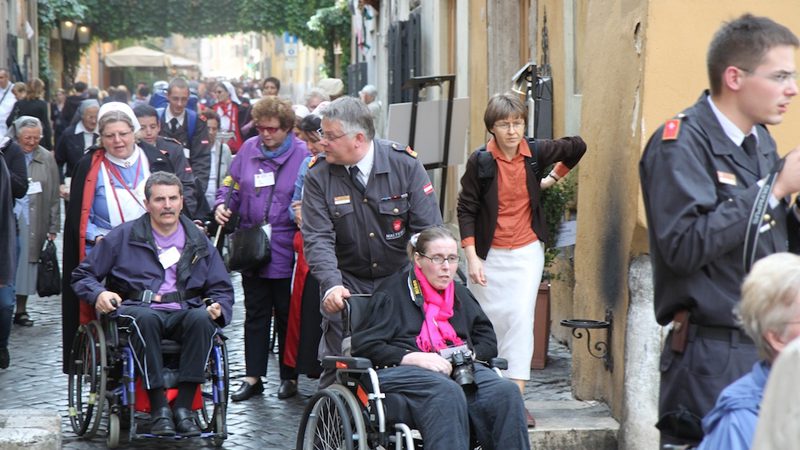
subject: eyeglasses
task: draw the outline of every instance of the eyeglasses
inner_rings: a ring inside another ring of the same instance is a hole
[[[442,265],[446,262],[452,265],[457,264],[461,258],[457,255],[451,255],[446,258],[440,255],[436,255],[432,257],[419,252],[415,252],[420,256],[424,257],[428,259],[435,264]]]
[[[38,142],[43,137],[40,135],[32,135],[30,136],[20,136],[18,139],[23,142]]]
[[[747,74],[767,79],[778,84],[785,85],[797,80],[798,72],[783,71],[779,71],[767,74],[759,73],[745,69],[738,68]]]
[[[326,133],[321,128],[317,130],[317,134],[322,141],[323,139],[328,141],[331,142],[341,138],[347,135],[347,133],[343,133],[337,136]]]
[[[133,134],[132,130],[127,132],[107,133],[102,134],[101,137],[104,139],[109,140],[113,140],[116,138],[123,140],[127,138]]]
[[[518,122],[501,122],[495,123],[494,127],[498,129],[506,132],[512,129],[512,128],[516,130],[521,129],[525,127],[525,122],[520,121]]]
[[[279,127],[269,127],[255,126],[256,130],[260,133],[266,132],[270,134],[271,135],[282,129]]]

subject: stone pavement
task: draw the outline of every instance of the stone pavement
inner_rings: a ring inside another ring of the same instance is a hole
[[[43,298],[31,297],[27,308],[36,325],[29,328],[14,325],[10,344],[11,366],[6,370],[0,370],[0,409],[45,409],[59,412],[62,417],[63,449],[105,449],[105,438],[99,435],[91,441],[82,440],[73,433],[67,414],[67,377],[61,373],[61,352],[60,297]],[[269,359],[264,395],[255,397],[245,402],[230,403],[227,417],[230,436],[222,448],[277,450],[284,450],[294,448],[297,429],[306,401],[316,390],[317,381],[301,377],[299,384],[299,396],[286,400],[278,400],[277,355],[272,354]],[[549,364],[544,370],[534,371],[525,396],[527,402],[565,400],[571,400],[570,385],[571,356],[568,348],[551,340]],[[234,319],[226,331],[230,363],[232,389],[236,389],[244,374],[243,351],[243,300],[238,274],[234,279],[236,290],[236,301]],[[128,445],[123,434],[121,447],[159,449],[214,448],[209,441],[195,439],[182,441],[145,439]]]

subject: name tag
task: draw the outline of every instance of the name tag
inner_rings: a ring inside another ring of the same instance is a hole
[[[734,174],[720,171],[717,171],[718,180],[720,183],[729,185],[736,186],[737,184],[736,176]]]
[[[176,247],[170,247],[169,249],[159,254],[159,260],[163,268],[167,269],[176,264],[179,260],[181,255],[180,254]]]
[[[35,181],[37,182],[29,182],[28,186],[27,195],[35,194],[40,193],[43,191],[41,182]]]
[[[348,204],[351,202],[350,197],[349,195],[346,195],[342,196],[334,197],[334,205],[343,205]]]
[[[254,179],[254,183],[255,187],[264,187],[271,186],[275,184],[275,177],[274,172],[268,172],[266,173],[259,173],[255,174]]]

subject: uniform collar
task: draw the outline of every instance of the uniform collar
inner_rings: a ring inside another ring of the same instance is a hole
[[[359,162],[355,164],[366,179],[368,179],[373,169],[376,165],[375,163],[376,159],[375,154],[374,139],[370,143],[369,148],[367,152],[364,156]],[[345,167],[349,170],[352,165],[346,165]]]
[[[133,166],[136,162],[141,154],[141,150],[139,146],[135,144],[133,153],[129,157],[124,159],[116,157],[107,152],[106,151],[105,157],[111,162],[118,166],[127,168]]]
[[[725,135],[737,146],[741,146],[746,136],[723,112],[719,110],[713,101],[710,95],[706,97],[712,111],[720,124]],[[755,135],[758,142],[757,126],[753,126],[749,134]]]
[[[83,121],[78,121],[75,127],[75,133],[73,134],[82,134],[80,133],[94,134],[95,132],[88,131],[84,126],[82,122]]]
[[[186,115],[186,110],[179,116],[174,116],[171,112],[169,105],[168,104],[165,108],[165,123],[169,124],[172,118],[176,118],[179,126],[182,126]]]

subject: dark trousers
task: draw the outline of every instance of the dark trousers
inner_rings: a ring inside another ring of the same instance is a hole
[[[745,337],[738,330],[715,328],[717,335],[713,337],[704,336],[697,326],[691,325],[687,345],[683,353],[676,353],[670,348],[674,333],[670,332],[661,355],[660,368],[661,373],[658,427],[661,433],[661,444],[696,445],[703,439],[701,420],[713,407],[719,394],[724,388],[750,371],[753,365],[758,359],[757,349],[750,339]]]
[[[121,306],[118,315],[121,320],[130,320],[130,344],[134,351],[137,366],[144,379],[145,388],[149,390],[164,387],[161,339],[173,340],[181,344],[181,351],[179,359],[179,369],[178,382],[201,383],[205,380],[204,370],[209,357],[217,327],[204,307],[171,311],[157,310],[144,306]]]
[[[473,393],[465,394],[463,388],[446,375],[415,366],[399,366],[378,371],[381,391],[385,393],[396,393],[404,396],[415,422],[411,424],[421,432],[425,449],[470,450],[470,429],[484,450],[503,449],[529,449],[528,435],[524,403],[517,387],[513,382],[500,377],[490,369],[476,363],[474,375],[478,387]]]
[[[278,337],[279,353],[280,376],[281,380],[297,379],[294,369],[285,365],[283,359],[289,312],[291,278],[275,279],[267,279],[242,275],[242,283],[244,294],[245,316],[245,354],[246,376],[261,377],[266,375],[267,369],[270,335],[270,322],[274,311]]]

